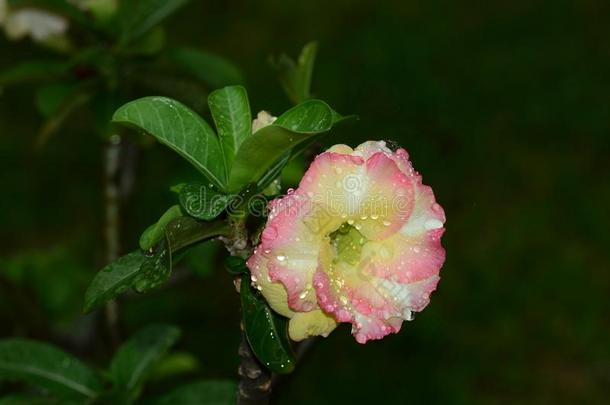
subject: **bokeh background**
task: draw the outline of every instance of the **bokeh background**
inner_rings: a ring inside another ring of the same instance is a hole
[[[407,148],[416,167],[447,212],[447,231],[442,241],[448,253],[442,279],[429,307],[398,334],[363,346],[356,343],[345,326],[313,345],[292,375],[280,381],[273,396],[276,404],[397,403],[422,404],[548,404],[605,403],[610,397],[610,162],[610,4],[601,0],[500,2],[431,0],[427,1],[234,1],[193,1],[167,23],[170,44],[190,45],[218,53],[234,61],[244,72],[253,109],[281,112],[290,106],[267,57],[285,52],[295,56],[306,42],[318,39],[320,46],[313,81],[313,92],[341,112],[359,114],[360,122],[341,128],[326,140],[328,144],[343,142],[354,146],[367,139],[392,139]],[[80,312],[84,290],[96,271],[104,264],[101,229],[103,217],[101,140],[90,130],[92,117],[82,114],[38,152],[32,146],[41,119],[33,107],[33,87],[21,86],[4,89],[0,99],[0,335],[38,338],[53,342],[101,366],[106,366],[112,349],[104,332],[95,327],[99,314],[83,317]],[[201,365],[180,379],[236,376],[239,309],[230,276],[221,269],[222,250],[210,244],[186,263],[195,272],[179,272],[171,285],[143,296],[129,295],[122,303],[122,327],[124,336],[151,322],[172,322],[184,330],[178,349],[195,354]],[[196,175],[185,162],[162,146],[149,146],[139,155],[134,193],[125,208],[123,227],[124,251],[136,249],[139,233],[175,201],[168,187]],[[45,54],[27,42],[11,43],[0,37],[0,68],[22,58]]]

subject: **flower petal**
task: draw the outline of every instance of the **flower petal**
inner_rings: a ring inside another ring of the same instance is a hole
[[[336,328],[337,322],[331,317],[318,309],[308,312],[300,312],[295,314],[289,321],[289,334],[291,339],[295,341],[300,341],[312,336],[323,336],[325,337]]]

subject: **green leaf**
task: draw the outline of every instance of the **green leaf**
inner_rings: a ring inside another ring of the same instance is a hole
[[[96,374],[84,364],[74,357],[50,345],[25,339],[5,339],[0,342],[0,379],[19,380],[45,389],[56,394],[72,398],[95,398],[102,388],[101,382]]]
[[[230,256],[224,259],[224,264],[226,269],[229,273],[233,275],[237,275],[248,274],[249,270],[244,259],[240,257],[234,256]]]
[[[309,100],[292,108],[283,114],[272,124],[262,128],[244,141],[239,150],[230,173],[229,184],[229,190],[235,191],[247,184],[258,181],[268,170],[274,166],[279,159],[289,159],[290,151],[302,143],[319,134],[330,130],[333,124],[333,111],[325,102],[318,100]]]
[[[121,1],[119,9],[117,13],[120,19],[121,31],[121,43],[126,44],[130,41],[142,35],[160,23],[189,1],[190,0],[130,0],[128,1]]]
[[[179,329],[173,326],[167,325],[152,325],[146,327],[135,334],[125,343],[120,347],[114,357],[110,366],[110,373],[116,389],[129,393],[134,392],[145,380],[154,367],[167,352],[171,346],[175,344],[180,335]]]
[[[229,85],[235,85],[244,83],[243,77],[239,69],[229,61],[217,55],[193,48],[185,47],[181,47],[170,50],[167,55],[171,61],[187,73],[195,77],[214,88],[218,88]]]
[[[165,212],[156,223],[147,228],[142,234],[139,241],[140,248],[145,251],[149,250],[163,238],[165,234],[165,226],[172,220],[183,215],[179,205],[174,205]]]
[[[311,82],[316,55],[318,46],[317,42],[310,42],[304,46],[296,64],[292,59],[285,55],[281,55],[279,59],[275,64],[279,74],[280,81],[288,97],[296,104],[301,103],[311,98]]]
[[[227,166],[228,173],[236,153],[243,141],[252,135],[252,121],[247,93],[244,87],[240,86],[229,86],[215,91],[210,94],[208,98],[208,104],[214,120]]]
[[[134,289],[141,294],[159,286],[169,279],[172,269],[173,263],[178,259],[174,259],[174,255],[179,251],[187,247],[211,237],[226,233],[227,229],[227,225],[223,222],[202,222],[187,216],[172,219],[165,227],[165,238],[156,246],[153,256],[147,258],[142,264],[133,282]]]
[[[166,235],[169,247],[171,247],[172,252],[175,252],[186,247],[210,238],[215,236],[226,235],[229,231],[229,227],[224,221],[206,222],[200,221],[186,216],[172,220],[166,227]]]
[[[224,158],[222,154],[217,136],[204,119],[184,105],[174,100],[163,97],[146,97],[127,103],[117,110],[113,117],[113,122],[131,127],[148,133],[181,155],[200,171],[215,185],[221,190],[226,190],[226,174]]]
[[[171,275],[173,263],[172,250],[168,247],[167,238],[165,238],[157,245],[152,256],[147,257],[145,261],[141,265],[138,272],[133,281],[133,288],[139,293],[144,293],[158,287],[167,281]]]
[[[249,276],[242,277],[240,290],[244,327],[248,342],[259,361],[275,373],[285,374],[293,371],[296,361],[288,338],[287,323],[286,319],[273,312],[262,297],[251,288]]]
[[[85,295],[84,312],[89,312],[104,303],[127,291],[132,286],[134,281],[140,270],[141,266],[148,258],[139,250],[123,256],[108,265],[98,272],[88,288]]]
[[[17,64],[0,73],[0,86],[6,86],[29,81],[46,80],[63,74],[68,70],[69,66],[67,63],[53,60],[34,60]]]
[[[204,220],[212,220],[222,213],[229,203],[230,196],[215,191],[214,188],[202,183],[189,183],[181,186],[179,193],[179,200],[181,205],[187,214],[193,217]]]
[[[121,257],[107,266],[98,273],[90,285],[85,295],[84,311],[89,312],[109,300],[125,292],[131,287],[141,293],[157,287],[167,280],[171,274],[173,255],[182,249],[215,236],[227,234],[229,226],[224,222],[202,222],[190,217],[185,216],[172,219],[165,227],[165,237],[155,246],[152,256],[147,256],[139,250]]]
[[[235,382],[227,380],[208,380],[181,386],[153,402],[152,405],[234,405],[237,401],[236,395],[237,385]]]

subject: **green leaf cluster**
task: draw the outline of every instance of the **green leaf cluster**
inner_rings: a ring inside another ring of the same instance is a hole
[[[48,395],[12,395],[0,399],[0,404],[106,404],[110,403],[123,404],[139,403],[146,382],[153,378],[168,377],[183,370],[183,366],[168,367],[166,360],[177,358],[167,353],[180,337],[180,332],[175,326],[160,324],[147,326],[136,333],[118,348],[111,361],[108,369],[103,371],[97,370],[85,364],[77,358],[52,345],[27,339],[8,339],[0,340],[0,380],[17,381],[43,389]],[[234,382],[226,380],[207,380],[183,385],[159,397],[147,399],[145,403],[162,404],[234,404],[236,387]],[[192,356],[182,353],[180,359],[188,358],[192,365]],[[165,364],[163,374],[159,374],[159,368]]]

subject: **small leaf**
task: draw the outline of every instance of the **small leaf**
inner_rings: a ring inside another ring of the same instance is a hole
[[[84,311],[89,312],[97,307],[123,293],[132,287],[139,292],[144,292],[157,287],[167,280],[171,274],[172,263],[181,257],[172,258],[177,252],[191,245],[228,232],[228,225],[224,222],[202,222],[190,217],[184,216],[171,220],[165,227],[165,237],[155,246],[153,256],[147,256],[139,250],[121,257],[104,268],[94,278],[85,295]]]
[[[121,32],[121,43],[126,44],[130,41],[142,35],[160,23],[189,1],[190,0],[130,0],[128,1],[121,1],[119,9],[117,13],[120,17]]]
[[[151,325],[139,331],[120,347],[114,357],[110,366],[110,374],[116,388],[128,393],[132,392],[144,382],[150,372],[159,361],[167,352],[171,346],[175,344],[180,335],[180,331],[176,327],[168,325]]]
[[[215,236],[226,235],[229,230],[228,226],[224,221],[208,222],[203,222],[186,216],[172,220],[166,227],[166,236],[169,246],[173,252]]]
[[[236,153],[243,141],[252,135],[252,121],[247,93],[244,87],[240,86],[229,86],[215,91],[210,94],[208,98],[208,104],[214,120],[227,166],[228,173]]]
[[[287,323],[286,319],[273,312],[262,297],[251,288],[249,276],[242,277],[240,292],[244,325],[246,336],[252,350],[260,362],[276,373],[283,374],[290,373],[294,369],[296,361],[288,338]]]
[[[98,272],[88,288],[85,295],[84,312],[89,312],[104,303],[127,291],[132,286],[134,281],[140,270],[141,265],[148,259],[142,252],[138,250],[121,257],[108,265]]]
[[[242,84],[244,80],[239,69],[229,61],[217,55],[194,48],[184,47],[179,47],[168,52],[169,59],[187,73],[195,77],[214,88],[219,88],[224,86]]]
[[[146,97],[127,103],[117,110],[113,117],[113,121],[148,133],[181,155],[200,171],[215,185],[221,190],[226,190],[226,174],[224,158],[222,154],[217,136],[207,123],[197,114],[179,102],[165,97]]]
[[[158,287],[167,281],[171,275],[173,263],[177,261],[173,256],[179,251],[189,246],[214,236],[222,234],[226,232],[226,224],[222,222],[202,222],[187,216],[172,219],[165,227],[165,238],[156,246],[153,256],[147,258],[142,264],[133,282],[134,289],[140,293],[144,293],[150,290]]]
[[[247,184],[258,181],[280,159],[289,159],[290,151],[298,145],[319,134],[330,130],[333,123],[333,111],[325,102],[318,100],[310,100],[292,108],[282,115],[272,124],[262,128],[244,141],[239,150],[230,173],[229,186],[230,191],[236,191]]]
[[[149,250],[163,238],[165,234],[165,226],[172,220],[183,215],[179,205],[174,205],[165,212],[156,223],[147,228],[142,234],[139,241],[140,248],[145,251]]]
[[[234,256],[230,256],[224,259],[224,264],[226,269],[229,273],[233,275],[237,275],[248,274],[249,270],[244,259],[240,257]]]
[[[158,287],[167,281],[171,275],[172,267],[172,250],[168,247],[166,239],[162,239],[160,243],[156,246],[154,254],[146,258],[146,259],[141,265],[133,281],[133,289],[139,293],[144,293]]]
[[[279,74],[280,81],[288,97],[296,104],[301,103],[311,98],[311,82],[314,64],[317,52],[317,42],[310,42],[304,46],[296,63],[289,57],[285,55],[281,55],[279,59],[275,64]]]
[[[101,379],[91,369],[74,357],[50,345],[25,339],[5,339],[0,342],[0,379],[19,380],[45,389],[58,395],[73,398],[95,398],[102,388]]]
[[[186,385],[179,387],[171,392],[152,402],[153,405],[234,405],[237,401],[236,395],[237,389],[237,383],[227,380],[207,380]]]
[[[187,214],[193,217],[204,220],[211,220],[215,218],[223,212],[229,202],[230,196],[216,192],[213,188],[201,183],[189,183],[181,185],[179,193],[179,200],[181,205]]]

